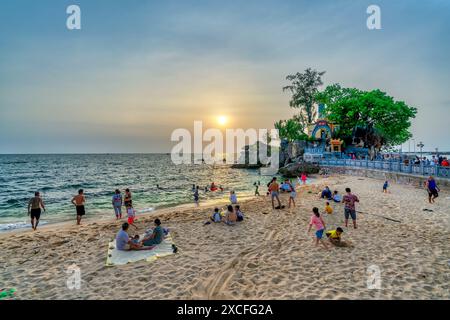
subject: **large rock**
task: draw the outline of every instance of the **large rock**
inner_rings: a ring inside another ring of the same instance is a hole
[[[279,169],[279,173],[285,177],[290,178],[297,177],[303,173],[303,172],[307,174],[315,174],[319,173],[320,167],[316,164],[301,162],[299,163],[292,163],[285,166]]]

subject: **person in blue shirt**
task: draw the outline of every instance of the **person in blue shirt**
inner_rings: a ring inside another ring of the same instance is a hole
[[[121,208],[123,204],[123,201],[122,196],[120,190],[116,189],[115,192],[115,193],[112,198],[112,203],[116,217],[116,220],[122,218],[122,213]]]
[[[386,180],[383,185],[383,192],[386,193],[388,192],[387,189],[389,185],[387,180]]]
[[[154,224],[155,224],[155,228],[154,228],[152,233],[144,238],[142,242],[143,246],[151,246],[159,244],[163,241],[164,237],[164,231],[161,225],[161,223],[160,219],[155,219]]]
[[[432,176],[430,176],[427,181],[426,184],[427,189],[429,197],[429,202],[430,204],[435,202],[434,200],[438,197],[438,193],[439,189],[437,186],[436,182]]]
[[[334,202],[339,203],[342,201],[341,195],[337,193],[339,192],[336,189],[333,193],[333,198],[332,198]]]

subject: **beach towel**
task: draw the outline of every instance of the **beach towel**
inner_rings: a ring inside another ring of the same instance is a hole
[[[124,265],[125,264],[142,260],[149,262],[153,262],[159,258],[167,256],[174,254],[172,246],[174,244],[170,234],[165,237],[161,244],[155,246],[152,250],[134,251],[127,251],[117,250],[115,240],[111,241],[108,245],[108,249],[106,262],[106,266]]]

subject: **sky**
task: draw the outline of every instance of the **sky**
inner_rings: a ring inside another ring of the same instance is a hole
[[[227,116],[229,128],[273,128],[274,121],[291,118],[295,111],[289,108],[289,94],[282,91],[287,75],[302,71],[309,67],[326,72],[323,79],[325,85],[336,83],[365,90],[380,89],[395,98],[419,109],[411,129],[416,143],[423,141],[425,150],[450,150],[449,120],[450,100],[450,1],[440,0],[421,1],[335,0],[304,1],[272,0],[223,1],[209,0],[150,1],[140,0],[5,0],[0,3],[0,153],[99,153],[122,152],[169,152],[174,145],[170,140],[171,133],[178,128],[193,129],[194,120],[203,121],[205,128],[217,126],[216,118],[220,115]],[[74,3],[81,8],[81,30],[68,30],[66,8]],[[366,9],[373,3],[381,8],[381,30],[368,30]],[[402,150],[409,149],[406,142]]]

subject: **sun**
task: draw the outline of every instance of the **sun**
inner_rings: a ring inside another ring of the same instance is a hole
[[[226,124],[228,120],[226,116],[220,115],[222,116],[218,116],[217,119],[218,124],[222,126]]]

